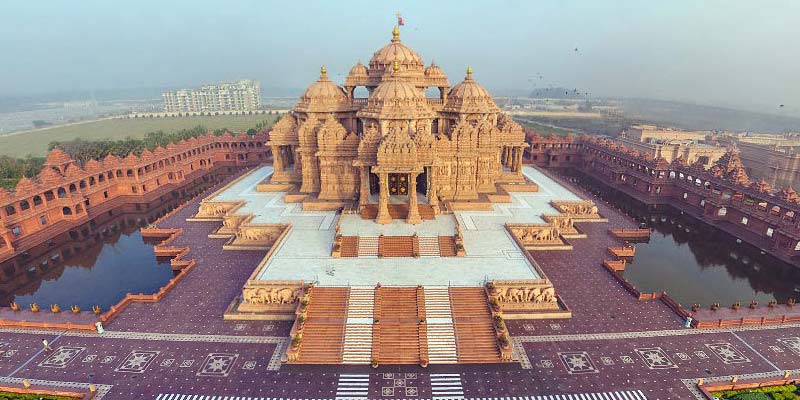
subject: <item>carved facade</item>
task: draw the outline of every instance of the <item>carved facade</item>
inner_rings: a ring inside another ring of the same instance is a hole
[[[612,141],[584,135],[569,139],[570,143],[561,143],[559,148],[569,150],[573,156],[570,163],[560,163],[557,167],[571,167],[594,179],[650,205],[668,205],[696,216],[705,222],[736,235],[786,262],[799,265],[800,255],[800,198],[791,187],[776,192],[766,181],[751,181],[737,149],[730,149],[710,167],[706,169],[702,163],[689,164],[680,158],[668,163],[663,157],[657,159]],[[532,148],[541,149],[552,145],[550,138],[529,135]]]
[[[273,184],[294,183],[309,201],[356,202],[363,208],[375,202],[370,196],[377,197],[377,223],[392,222],[387,206],[392,195],[409,203],[408,223],[420,223],[418,195],[436,210],[441,200],[477,200],[482,194],[495,192],[497,182],[522,182],[522,155],[526,145],[522,128],[499,110],[489,93],[473,79],[470,68],[464,80],[451,89],[446,75],[434,63],[426,67],[421,57],[400,41],[399,30],[395,28],[391,42],[374,53],[368,65],[355,64],[342,86],[332,83],[323,66],[319,80],[306,90],[291,115],[284,118],[274,127],[268,143],[275,155]],[[438,97],[425,97],[426,88],[438,92]],[[355,97],[365,87],[367,98]]]
[[[226,132],[220,136],[209,134],[143,152],[138,156],[131,154],[123,159],[110,155],[101,160],[90,160],[83,164],[78,163],[62,150],[56,148],[48,154],[44,166],[37,176],[20,180],[12,192],[0,187],[0,261],[8,259],[57,235],[89,221],[101,214],[127,204],[147,205],[160,200],[166,195],[179,195],[182,187],[220,168],[252,165],[267,161],[270,155],[264,144],[268,136],[264,133],[253,135],[241,134],[234,136]]]

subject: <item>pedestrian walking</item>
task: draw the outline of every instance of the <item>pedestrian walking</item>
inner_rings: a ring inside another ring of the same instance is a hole
[[[42,343],[44,348],[44,351],[52,351],[52,348],[51,348],[47,339],[42,339]]]

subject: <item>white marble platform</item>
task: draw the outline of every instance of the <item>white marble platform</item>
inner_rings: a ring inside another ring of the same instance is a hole
[[[272,166],[260,168],[213,198],[213,200],[244,200],[247,204],[236,212],[255,215],[253,222],[262,223],[290,222],[294,225],[260,273],[258,280],[302,280],[315,281],[324,286],[388,285],[413,286],[420,284],[427,286],[478,286],[491,279],[535,279],[540,277],[503,227],[506,222],[542,222],[541,213],[557,213],[548,203],[553,199],[575,200],[579,198],[535,169],[526,167],[523,173],[540,186],[540,193],[512,193],[512,203],[495,205],[492,211],[458,212],[412,227],[399,220],[388,226],[362,220],[359,215],[343,215],[327,211],[303,211],[301,204],[285,204],[283,192],[256,192],[255,186],[272,173]],[[338,218],[343,218],[342,235],[376,236],[390,228],[397,235],[401,232],[426,232],[432,235],[451,235],[455,230],[456,219],[463,224],[466,257],[412,258],[334,258],[330,255]]]

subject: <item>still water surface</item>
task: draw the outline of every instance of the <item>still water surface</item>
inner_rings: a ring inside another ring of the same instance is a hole
[[[642,292],[659,292],[664,291],[687,308],[696,303],[706,307],[715,302],[727,306],[737,302],[747,306],[753,299],[764,305],[773,299],[784,303],[791,297],[800,299],[800,268],[782,262],[745,243],[738,243],[736,238],[669,207],[664,207],[656,212],[649,210],[641,203],[625,195],[584,177],[575,182],[599,196],[595,201],[605,201],[653,230],[649,243],[636,243],[636,254],[622,275]]]

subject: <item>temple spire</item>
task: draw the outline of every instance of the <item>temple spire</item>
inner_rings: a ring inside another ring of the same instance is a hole
[[[392,32],[392,42],[399,42],[400,40],[400,31],[398,26],[395,26]]]

